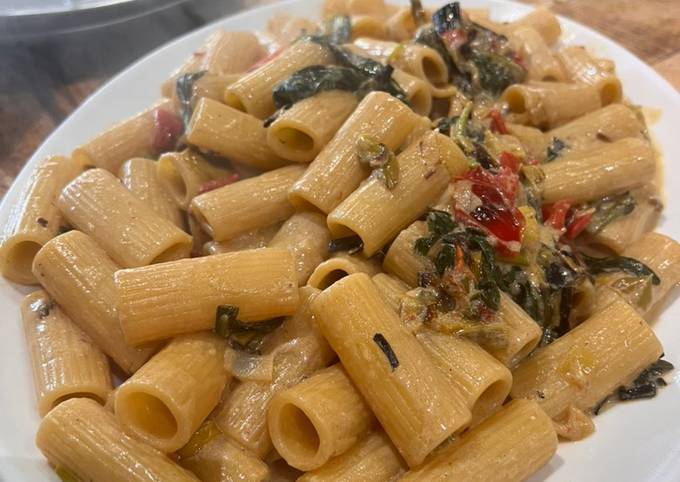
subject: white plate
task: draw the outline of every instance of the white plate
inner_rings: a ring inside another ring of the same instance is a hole
[[[548,480],[552,482],[655,481],[679,481],[680,474],[680,375],[674,375],[672,382],[653,400],[618,404],[595,419],[597,433],[582,442],[560,444],[557,456],[532,481]],[[9,212],[29,174],[40,160],[51,154],[69,154],[74,147],[113,124],[147,107],[158,97],[159,86],[172,70],[178,65],[216,29],[241,30],[263,30],[270,15],[281,10],[296,16],[318,17],[320,2],[311,0],[292,0],[250,11],[222,20],[176,40],[145,57],[107,83],[68,118],[35,153],[17,179],[0,206],[0,223],[6,223]],[[0,279],[0,411],[0,480],[30,482],[57,481],[34,445],[34,436],[39,420],[20,320],[19,305],[22,295],[29,291]],[[680,141],[677,137],[680,124],[680,96],[672,87],[647,65],[617,44],[601,35],[572,21],[561,19],[565,43],[587,45],[598,54],[614,60],[626,94],[634,103],[661,110],[661,117],[651,128],[658,145],[666,160],[664,177],[667,181],[680,176]],[[680,303],[674,303],[655,324],[656,331],[663,343],[668,360],[680,367]],[[666,182],[667,204],[659,230],[680,240],[680,192],[670,191],[671,184]],[[491,7],[495,19],[510,20],[528,12],[529,7],[499,0],[479,0],[473,3],[463,1],[463,6]]]

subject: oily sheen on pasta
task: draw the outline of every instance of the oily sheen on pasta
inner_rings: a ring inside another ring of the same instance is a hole
[[[10,282],[40,286],[20,304],[40,423],[35,442],[59,477],[68,482],[261,481],[342,482],[440,481],[519,482],[535,474],[559,452],[558,441],[596,437],[597,413],[615,402],[655,397],[672,365],[663,359],[663,348],[651,324],[680,280],[680,244],[654,230],[663,210],[657,172],[658,161],[640,108],[629,103],[613,62],[579,45],[563,45],[559,20],[545,7],[505,23],[486,9],[462,9],[457,2],[426,9],[414,0],[409,7],[376,0],[326,0],[318,20],[276,14],[264,33],[216,31],[160,86],[160,100],[69,152],[53,153],[32,174],[6,225],[0,245],[0,271]]]

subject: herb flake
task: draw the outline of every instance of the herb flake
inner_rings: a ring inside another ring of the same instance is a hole
[[[385,355],[389,363],[393,372],[399,365],[399,361],[391,346],[384,336],[380,333],[376,333],[373,337],[373,340]]]
[[[564,149],[568,148],[568,145],[563,141],[557,137],[553,137],[550,144],[547,149],[546,158],[546,162],[550,162],[554,160],[559,157],[561,153]]]

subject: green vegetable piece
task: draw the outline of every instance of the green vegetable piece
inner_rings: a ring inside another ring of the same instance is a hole
[[[219,305],[217,308],[214,330],[216,334],[225,338],[228,338],[231,332],[232,325],[237,319],[239,311],[239,307],[232,305]]]
[[[364,135],[360,135],[357,141],[358,156],[360,163],[373,170],[373,173],[379,177],[385,184],[387,188],[391,190],[397,185],[399,178],[399,168],[397,159],[394,153],[386,146],[370,136]]]
[[[602,258],[596,258],[581,254],[584,261],[590,274],[595,275],[603,273],[619,272],[623,272],[636,277],[646,277],[650,275],[653,285],[659,285],[661,280],[652,269],[643,263],[635,259],[623,256],[619,256]]]
[[[273,90],[273,98],[275,106],[279,108],[292,105],[299,101],[324,91],[333,90],[343,90],[353,92],[359,89],[366,78],[354,69],[338,66],[328,66],[314,65],[302,69],[296,72],[290,77],[276,85]]]
[[[176,90],[181,116],[185,127],[187,127],[190,121],[193,112],[193,108],[191,104],[193,95],[193,89],[195,82],[205,75],[206,71],[202,71],[198,72],[184,74],[178,77],[176,83]]]
[[[616,219],[627,215],[634,211],[636,206],[636,202],[633,196],[628,192],[613,196],[608,196],[595,203],[595,210],[586,230],[589,234],[594,235],[602,231],[604,227]]]
[[[480,84],[483,89],[488,91],[495,95],[499,95],[509,86],[513,84],[522,82],[526,76],[526,70],[505,56],[488,51],[478,52],[472,56],[472,61],[478,70]]]
[[[551,143],[547,149],[546,162],[550,162],[554,160],[559,157],[562,151],[566,148],[568,148],[568,145],[560,139],[556,137],[553,137]]]

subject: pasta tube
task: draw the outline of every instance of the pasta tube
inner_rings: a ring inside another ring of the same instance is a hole
[[[511,371],[475,343],[460,337],[425,330],[415,335],[434,363],[446,377],[450,384],[458,389],[465,399],[466,403],[472,414],[472,425],[476,425],[499,409],[509,394],[512,383]]]
[[[626,302],[619,298],[552,343],[538,350],[518,366],[513,372],[512,397],[536,400],[550,417],[559,417],[571,406],[583,410],[590,409],[620,386],[629,382],[645,368],[657,360],[662,353],[661,344],[649,326]]]
[[[597,233],[588,237],[588,242],[597,246],[604,246],[619,254],[623,252],[625,248],[642,237],[647,233],[653,230],[661,216],[663,206],[658,197],[656,188],[651,183],[630,192],[635,202],[635,207],[631,213],[615,219],[608,223]]]
[[[181,229],[184,229],[184,217],[177,205],[163,185],[159,181],[156,171],[156,162],[150,159],[138,158],[133,158],[124,163],[119,174],[122,184],[140,200],[149,207],[157,214],[168,220]]]
[[[284,321],[282,325],[265,343],[261,350],[268,355],[273,355],[272,366],[272,377],[270,382],[245,381],[234,388],[214,415],[215,422],[222,431],[240,444],[253,452],[259,457],[264,457],[272,448],[272,444],[267,426],[266,414],[272,398],[278,393],[298,383],[316,371],[327,366],[335,356],[325,339],[318,331],[310,305],[318,293],[314,288],[305,287],[300,290],[303,301],[298,311]]]
[[[189,472],[177,465],[159,451],[125,434],[116,421],[114,415],[90,399],[76,398],[62,403],[48,414],[40,424],[36,438],[36,444],[51,464],[56,467],[65,469],[80,480],[95,480],[99,482],[147,482],[151,480],[181,482],[198,482],[198,479]]]
[[[426,211],[428,206],[434,203],[444,191],[452,176],[461,175],[469,168],[464,155],[451,139],[438,133],[429,132],[414,142],[395,159],[398,166],[397,184],[391,189],[387,187],[384,180],[375,176],[365,182],[330,213],[327,220],[330,231],[337,237],[357,234],[363,242],[363,253],[368,257],[374,254]]]
[[[429,115],[432,107],[432,95],[430,87],[427,83],[420,78],[399,69],[395,69],[392,75],[393,78],[402,89],[406,95],[406,99],[416,113],[425,116]]]
[[[434,267],[431,261],[426,257],[418,255],[414,250],[414,246],[417,239],[424,237],[428,235],[428,229],[425,221],[416,221],[404,230],[395,238],[387,252],[383,262],[383,268],[386,272],[399,278],[412,287],[418,286],[418,273],[432,271]]]
[[[174,108],[171,99],[164,99],[141,113],[115,125],[74,150],[72,154],[73,159],[82,166],[93,166],[105,169],[113,173],[117,173],[124,162],[135,157],[153,158],[159,153],[159,149],[157,136],[158,122],[157,116],[159,111],[164,111],[169,115],[174,116]]]
[[[370,57],[380,61],[388,62],[395,67],[422,79],[434,86],[448,82],[448,70],[444,61],[437,51],[429,47],[419,44],[408,44],[377,40],[372,38],[357,38],[352,44]]]
[[[37,253],[33,265],[33,272],[44,288],[76,325],[84,331],[96,344],[105,353],[121,368],[128,373],[134,373],[154,352],[154,347],[134,348],[125,342],[119,321],[116,306],[117,299],[113,277],[119,268],[94,241],[90,236],[78,231],[70,231],[51,240]]]
[[[255,70],[247,74],[225,90],[225,103],[238,110],[244,111],[257,118],[263,119],[271,115],[275,110],[272,94],[272,90],[276,84],[286,79],[298,70],[313,65],[323,65],[331,63],[333,59],[331,52],[326,48],[315,42],[301,39],[293,43],[277,56]]]
[[[102,169],[90,169],[79,176],[66,186],[57,200],[57,205],[68,221],[80,230],[89,235],[120,265],[126,267],[133,267],[177,259],[188,256],[191,249],[191,237],[168,220],[158,215],[147,205],[122,186],[114,175]]]
[[[197,103],[186,131],[187,143],[214,152],[234,162],[250,167],[263,170],[268,170],[283,166],[288,163],[271,150],[267,142],[267,131],[259,119],[212,99],[202,98]]]
[[[420,464],[430,452],[449,436],[467,426],[471,417],[462,394],[449,384],[430,360],[422,347],[383,300],[379,292],[365,273],[347,276],[320,294],[312,304],[320,329],[339,357],[352,380],[409,466]]]
[[[532,318],[505,293],[501,292],[498,316],[504,327],[506,334],[507,343],[496,346],[483,346],[489,353],[506,366],[513,367],[521,360],[530,354],[538,345],[542,336],[542,329]]]
[[[559,159],[541,166],[545,176],[543,183],[543,198],[545,203],[552,203],[562,199],[578,202],[597,199],[616,192],[635,187],[651,181],[654,177],[656,168],[654,154],[648,142],[632,138],[626,138],[589,151],[585,155],[561,160]]]
[[[469,432],[421,466],[406,473],[400,480],[406,482],[426,480],[430,482],[463,480],[473,482],[521,482],[537,471],[551,459],[556,452],[558,441],[552,422],[535,402],[515,400],[511,402],[502,410]]]
[[[255,230],[246,232],[241,234],[236,237],[226,241],[208,241],[203,247],[203,252],[207,255],[218,254],[237,251],[267,247],[282,226],[280,222],[269,226]],[[270,246],[277,247],[289,249],[287,246]]]
[[[288,190],[304,171],[304,166],[296,165],[278,169],[219,188],[200,195],[193,199],[191,206],[192,212],[203,228],[217,241],[230,239],[241,233],[268,226],[292,216],[294,209],[287,197]]]
[[[404,294],[411,288],[399,279],[385,273],[378,273],[371,278],[376,287],[392,310],[399,313],[401,305],[401,301]]]
[[[611,301],[610,297],[606,296],[602,286],[612,288],[631,304],[640,313],[644,316],[649,317],[668,295],[680,282],[680,245],[674,240],[660,233],[650,232],[629,246],[622,252],[623,256],[639,260],[650,268],[660,279],[660,283],[656,285],[650,284],[646,288],[629,285],[626,274],[620,273],[602,276],[603,279],[598,281],[599,287],[597,291],[598,301],[597,306],[602,307]]]
[[[407,467],[400,455],[386,434],[381,429],[377,429],[365,437],[344,453],[334,458],[319,468],[308,472],[299,478],[296,482],[327,482],[364,480],[369,481],[375,481],[392,480],[405,471]]]
[[[274,446],[279,454],[292,466],[304,471],[317,469],[326,463],[329,459],[346,451],[368,432],[376,420],[372,412],[354,386],[341,365],[337,364],[319,372],[298,384],[276,395],[271,402],[267,416],[269,432]]]
[[[24,331],[29,352],[38,402],[39,415],[43,416],[66,399],[83,397],[92,399],[103,405],[112,389],[108,362],[105,355],[93,344],[89,337],[72,322],[53,301],[46,292],[38,290],[25,297],[21,305]]]
[[[211,163],[198,153],[190,148],[183,151],[163,154],[156,163],[157,174],[159,181],[168,191],[176,203],[184,210],[188,210],[192,199],[197,196],[205,184],[214,180],[219,181],[233,176],[234,172],[228,168]]]
[[[318,265],[308,280],[308,285],[322,290],[327,288],[340,279],[348,275],[356,273],[366,273],[371,276],[378,273],[381,269],[375,260],[366,259],[359,255],[352,255],[341,253],[335,255],[330,259]]]
[[[508,87],[502,94],[502,99],[506,102],[511,113],[528,116],[528,120],[531,125],[542,128],[553,128],[600,108],[601,102],[598,91],[593,86],[586,84],[572,84],[553,82],[530,82],[525,84],[514,84]]]
[[[293,256],[286,249],[264,248],[182,260],[145,267],[118,271],[115,275],[115,282],[120,324],[128,342],[135,345],[149,341],[214,328],[217,308],[221,305],[231,305],[239,308],[238,319],[244,322],[252,322],[292,314],[298,306],[299,297]]]
[[[536,81],[564,81],[566,77],[560,62],[555,56],[541,36],[537,31],[529,27],[523,27],[512,31],[509,38],[511,44],[527,63],[528,79]]]
[[[517,20],[502,27],[503,33],[510,33],[519,29],[527,27],[531,28],[539,33],[547,45],[551,46],[557,42],[561,34],[561,29],[559,21],[553,12],[544,7],[540,7],[533,10],[533,11]]]
[[[295,256],[298,284],[302,286],[307,282],[314,269],[328,257],[328,245],[330,241],[330,234],[326,226],[325,218],[320,212],[298,212],[287,220],[269,243],[268,247],[288,249]]]
[[[383,39],[387,38],[387,27],[383,18],[371,15],[357,15],[351,17],[351,34],[352,38],[363,37],[369,37],[377,39]]]
[[[385,144],[389,149],[395,150],[400,146],[414,126],[418,116],[399,100],[384,92],[372,92],[366,96],[328,144],[321,151],[302,177],[291,188],[289,195],[291,202],[296,206],[311,205],[328,214],[345,198],[356,189],[368,173],[359,161],[357,151],[357,141],[361,135],[370,136]]]
[[[545,134],[548,139],[557,138],[563,141],[572,151],[577,151],[591,145],[603,142],[614,142],[629,137],[637,137],[642,138],[642,133],[645,129],[631,108],[620,104],[611,104],[554,129]]]
[[[338,130],[356,107],[358,103],[355,95],[349,92],[336,90],[332,90],[317,94],[297,102],[291,107],[283,112],[267,129],[267,143],[272,150],[282,158],[291,161],[305,163],[311,162]]]
[[[200,478],[202,482],[230,482],[234,481],[251,482],[264,482],[269,480],[270,472],[269,467],[247,450],[242,448],[221,433],[209,441],[196,453],[186,458],[181,459],[180,464],[191,471]]]
[[[139,439],[164,452],[172,452],[185,445],[200,425],[217,404],[228,380],[228,376],[224,368],[224,353],[227,341],[207,332],[175,338],[115,391],[114,408],[117,420],[129,432]]]
[[[568,46],[560,50],[559,57],[571,81],[576,82],[580,82],[592,85],[596,88],[599,93],[602,105],[605,106],[616,102],[620,102],[622,98],[622,88],[621,83],[614,73],[606,69],[602,69],[595,59],[591,57],[584,47],[580,46]]]
[[[44,160],[32,174],[10,214],[5,227],[0,246],[0,270],[3,276],[12,281],[23,284],[33,284],[38,283],[30,270],[35,255],[45,243],[61,232],[65,223],[61,214],[54,204],[62,188],[77,174],[76,164],[68,157],[54,156]]]
[[[257,37],[253,32],[218,31],[214,33],[208,41],[200,70],[204,70],[212,74],[223,75],[245,72],[266,55],[265,49],[261,46]]]

